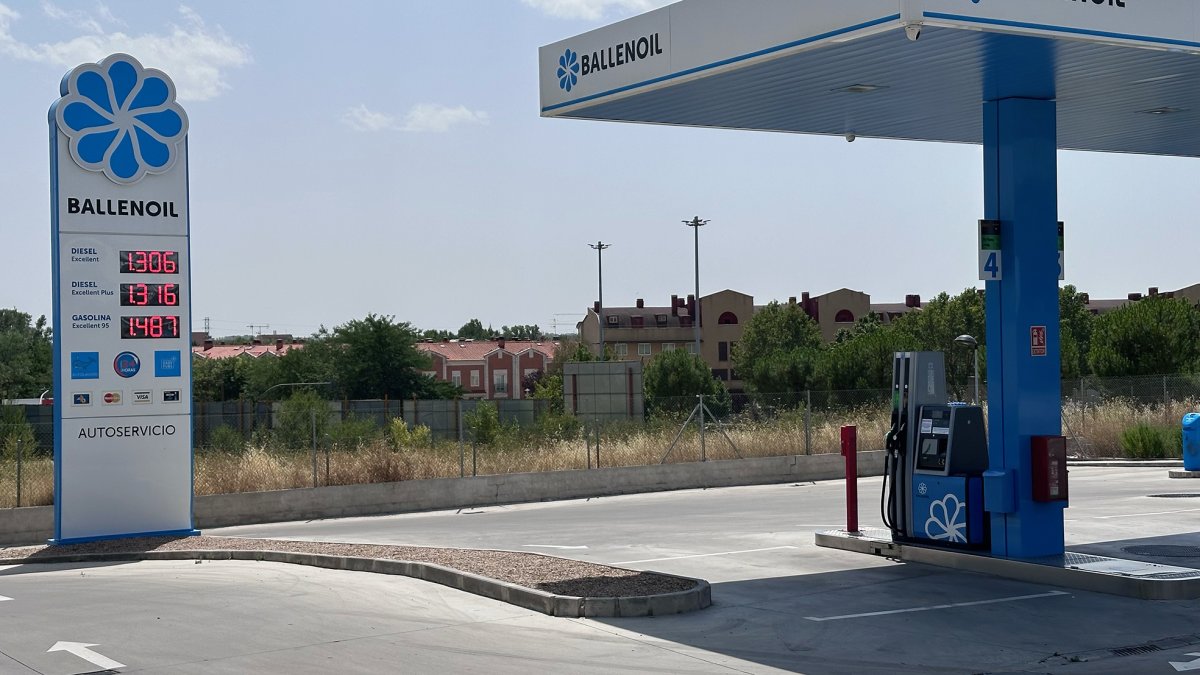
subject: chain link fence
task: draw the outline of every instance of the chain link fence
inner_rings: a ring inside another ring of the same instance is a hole
[[[393,481],[839,452],[839,429],[846,424],[858,426],[859,447],[881,450],[890,420],[890,389],[848,391],[811,391],[775,394],[743,393],[678,397],[646,397],[631,403],[629,391],[591,391],[592,402],[577,398],[427,401],[326,401],[311,395],[275,402],[197,402],[194,407],[195,487],[197,495]],[[1088,378],[1063,382],[1063,428],[1072,455],[1085,458],[1139,456],[1127,439],[1130,429],[1148,427],[1169,440],[1185,413],[1200,409],[1200,376],[1181,375],[1164,377]],[[51,406],[30,406],[20,421],[7,411],[0,425],[0,509],[53,503],[53,412]]]

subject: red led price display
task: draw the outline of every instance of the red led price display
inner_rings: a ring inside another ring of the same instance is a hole
[[[120,287],[121,297],[120,306],[160,306],[173,307],[179,305],[179,285],[171,283],[161,284],[131,283],[122,283]]]
[[[153,315],[149,316],[121,316],[121,339],[145,339],[178,338],[180,334],[180,316]]]
[[[175,274],[179,273],[179,253],[175,251],[133,250],[121,250],[120,255],[120,273]]]

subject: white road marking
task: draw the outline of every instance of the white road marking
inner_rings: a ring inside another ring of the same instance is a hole
[[[12,600],[12,598],[5,596],[0,596],[0,602],[4,601],[8,601]]]
[[[572,550],[587,549],[589,546],[575,546],[553,545],[525,544],[521,546],[528,548],[540,548],[557,549]]]
[[[1200,659],[1189,662],[1168,662],[1177,672],[1196,670],[1200,669]],[[1200,657],[1200,652],[1184,654],[1185,656]]]
[[[90,647],[100,646],[98,644],[58,641],[46,652],[66,651],[93,664],[100,669],[113,670],[125,667],[125,665],[104,656],[90,649]]]
[[[1052,591],[1045,593],[1010,597],[987,600],[928,606],[911,608],[826,617],[804,617],[811,621],[821,622],[857,618],[861,618],[944,609],[1010,602],[1056,596],[1069,595],[1069,593],[1061,591]]]
[[[1094,519],[1109,519],[1135,517],[1147,516],[1166,515],[1178,513],[1195,512],[1200,510],[1200,508],[1193,508],[1159,512],[1131,514],[1126,514],[1094,517]]]
[[[795,549],[799,547],[789,545],[766,548],[715,553],[690,555],[652,559],[627,561],[607,563],[613,565],[622,565],[643,563],[686,559],[730,555],[787,549]]]

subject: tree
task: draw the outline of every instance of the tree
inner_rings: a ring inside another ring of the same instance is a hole
[[[499,333],[489,325],[486,329],[478,318],[473,318],[461,327],[456,335],[460,339],[487,340],[499,337]]]
[[[538,325],[516,325],[514,326],[503,326],[501,330],[502,335],[513,340],[530,341],[539,341],[543,339],[544,335]]]
[[[422,332],[421,338],[427,341],[440,342],[442,341],[457,338],[456,334],[448,330],[438,329],[430,329]]]
[[[968,334],[976,338],[980,351],[981,378],[986,362],[983,352],[986,345],[985,309],[983,296],[975,288],[968,288],[955,297],[944,292],[922,307],[921,311],[908,313],[896,321],[896,327],[909,335],[913,349],[945,352],[947,386],[952,395],[961,400],[967,396],[967,384],[973,374],[974,364],[972,350],[957,345],[953,342],[958,335]]]
[[[1059,291],[1060,323],[1061,367],[1062,378],[1078,378],[1090,372],[1088,361],[1094,322],[1094,318],[1087,306],[1084,294],[1078,292],[1074,285],[1066,285]]]
[[[802,391],[813,387],[816,364],[824,344],[819,327],[797,304],[772,302],[756,314],[747,322],[742,339],[733,350],[733,360],[737,371],[750,388],[760,393],[778,393]]]
[[[301,352],[308,352],[311,347],[318,347],[309,356],[319,356],[323,348],[331,348],[334,377],[338,389],[343,396],[356,399],[377,398],[406,398],[423,393],[430,388],[429,379],[420,372],[431,367],[429,357],[416,349],[417,333],[408,323],[394,321],[394,317],[370,314],[363,319],[354,320],[335,328],[327,338],[310,342]]]
[[[51,331],[44,316],[39,317],[35,323],[30,315],[14,309],[0,309],[0,400],[11,398],[36,398],[44,391],[52,387],[52,352]]]
[[[703,395],[705,404],[714,415],[723,416],[729,412],[729,395],[722,382],[714,377],[703,359],[684,350],[677,349],[659,353],[650,360],[645,369],[643,377],[646,408],[652,413],[687,413],[697,404],[697,395]]]
[[[818,378],[823,389],[841,391],[891,388],[892,371],[895,352],[913,350],[914,340],[911,335],[890,325],[885,326],[878,322],[865,322],[860,321],[852,331],[845,331],[845,338],[831,345],[823,352],[818,369]]]
[[[1095,321],[1089,346],[1088,359],[1094,374],[1101,376],[1158,375],[1185,372],[1194,372],[1200,368],[1200,311],[1185,300],[1160,297],[1151,297],[1130,304],[1098,317]]]
[[[198,401],[223,401],[236,400],[242,396],[247,383],[248,357],[222,358],[223,359],[193,357],[192,371],[193,381],[193,398]]]

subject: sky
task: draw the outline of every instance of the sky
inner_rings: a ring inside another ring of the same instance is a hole
[[[605,305],[661,304],[693,291],[693,232],[680,221],[697,216],[711,221],[700,232],[700,290],[703,295],[728,288],[753,295],[758,303],[849,287],[885,303],[977,286],[977,221],[982,215],[982,152],[977,146],[824,137],[545,119],[538,115],[537,48],[667,3],[663,0],[363,0],[349,2],[205,0],[183,5],[166,2],[0,0],[0,87],[4,87],[0,153],[0,306],[50,316],[49,158],[46,113],[67,70],[121,50],[171,75],[190,120],[189,143],[193,318],[197,331],[209,320],[213,336],[282,331],[300,336],[376,313],[426,329],[457,329],[473,317],[493,326],[527,324],[570,333],[598,294],[596,241],[612,244],[603,254]],[[1167,291],[1200,282],[1196,232],[1200,160],[1060,152],[1060,218],[1067,222],[1066,279],[1095,298],[1120,297],[1155,286]]]

